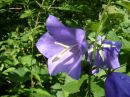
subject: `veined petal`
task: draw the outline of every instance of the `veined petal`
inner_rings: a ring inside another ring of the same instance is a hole
[[[65,72],[70,76],[75,79],[78,79],[80,77],[81,67],[80,63],[82,58],[81,52],[78,50],[76,49],[78,48],[74,48],[72,49],[67,51],[62,57],[57,60],[53,60],[57,57],[57,55],[52,57],[48,59],[48,66],[50,75],[55,75],[60,72]]]
[[[124,74],[116,72],[113,72],[109,74],[105,81],[105,93],[106,97],[130,97],[130,77]]]
[[[70,28],[65,26],[55,17],[51,15],[49,15],[48,20],[47,18],[46,25],[47,29],[51,36],[55,38],[55,40],[64,44],[69,45],[77,44],[78,42],[79,46],[83,41],[85,37],[85,32],[81,29]]]
[[[116,69],[120,67],[120,64],[118,59],[118,55],[121,47],[121,43],[119,42],[115,42],[107,40],[104,40],[104,37],[98,36],[97,41],[98,44],[101,45],[101,49],[100,50],[98,49],[96,50],[95,59],[94,57],[94,62],[93,66],[98,66],[104,68]],[[93,50],[93,44],[88,51],[88,58],[87,60],[90,64],[91,63]]]
[[[103,65],[103,61],[99,53],[99,50],[96,50],[96,53],[95,53],[93,66],[102,66]],[[88,58],[87,60],[90,64],[92,60],[93,49],[93,45],[91,45],[89,50],[88,51]]]
[[[72,31],[72,30],[67,27],[64,26],[55,16],[49,15],[48,19],[47,17],[46,26],[48,31],[52,37],[54,37],[57,41],[62,43],[71,45],[76,43],[76,41],[74,37],[75,32],[74,34]]]
[[[46,57],[49,58],[53,56],[63,50],[63,47],[60,46],[54,43],[56,42],[54,38],[47,32],[46,34],[45,32],[44,36],[43,34],[36,44],[36,46],[40,52],[42,54]]]
[[[118,53],[116,49],[117,48],[105,48],[103,49],[104,55],[104,60],[106,67],[113,69],[116,69],[120,67],[120,64],[118,58]]]
[[[104,45],[103,48],[116,48],[118,52],[119,52],[122,45],[121,42],[115,42],[107,40],[104,40],[103,45]],[[107,45],[107,47],[104,46]]]

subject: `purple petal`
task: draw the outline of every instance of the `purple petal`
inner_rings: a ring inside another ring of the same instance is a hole
[[[65,72],[70,76],[75,79],[78,79],[80,76],[81,71],[81,67],[80,63],[82,58],[81,52],[78,50],[77,49],[77,48],[73,48],[72,50],[65,53],[66,54],[62,56],[62,57],[55,61],[53,60],[57,57],[55,56],[54,55],[51,59],[50,57],[48,61],[48,66],[50,75],[55,75],[60,72]]]
[[[115,69],[119,68],[120,66],[120,64],[118,58],[118,53],[116,49],[117,48],[105,48],[104,50],[103,48],[104,56],[104,60],[105,64],[108,68]]]
[[[85,32],[81,29],[74,29],[76,30],[72,33],[75,33],[75,38],[80,45],[84,40],[85,38]]]
[[[130,77],[124,74],[116,72],[112,72],[111,75],[110,73],[106,79],[105,84],[105,91],[106,97],[130,97]]]
[[[85,35],[85,32],[83,30],[79,29],[73,29],[65,26],[55,17],[51,15],[49,15],[48,20],[47,18],[46,25],[47,29],[51,36],[55,38],[55,40],[64,44],[70,45],[75,44],[78,42],[80,45],[84,39]]]
[[[94,59],[95,60],[93,65],[96,66],[102,66],[103,65],[103,61],[99,53],[99,51],[97,51]]]
[[[95,54],[93,66],[100,66],[104,63],[103,62],[98,50],[97,50]],[[92,44],[88,50],[88,58],[87,60],[90,64],[92,60],[93,49],[92,51],[93,48],[93,45]]]
[[[119,42],[115,42],[107,40],[103,40],[103,44],[101,44],[101,41],[102,37],[100,36],[98,36],[97,40],[99,45],[100,44],[102,46],[101,49],[103,53],[103,58],[104,56],[103,60],[100,54],[99,55],[99,50],[96,50],[95,59],[94,57],[94,62],[93,66],[99,66],[103,68],[107,68],[116,69],[120,67],[120,64],[118,59],[118,55],[121,47],[121,43]],[[91,50],[91,53],[88,53],[88,57],[87,61],[90,63],[91,63],[92,55],[93,50],[92,52]],[[88,51],[90,51],[93,47],[92,45]]]
[[[95,46],[91,45],[88,49],[88,53],[87,60],[90,64],[92,60],[93,47]]]
[[[83,56],[86,52],[88,48],[87,47],[87,42],[84,40],[81,44],[81,50]]]
[[[65,44],[70,44],[71,45],[76,43],[75,39],[74,38],[74,33],[71,33],[70,29],[66,27],[55,17],[51,15],[49,15],[48,19],[47,17],[46,25],[47,29],[50,34],[51,36],[52,34],[52,38],[53,36],[56,40]]]
[[[48,32],[43,35],[41,37],[36,44],[36,46],[40,52],[42,54],[46,57],[49,58],[53,56],[63,50],[64,49],[60,46],[55,44],[56,41],[55,40],[52,36],[51,38],[51,36]]]
[[[106,44],[112,46],[109,48],[116,48],[117,50],[117,52],[119,52],[121,48],[122,45],[121,42],[115,42],[108,40],[104,40],[103,44]],[[104,48],[105,48],[105,47],[104,46]]]
[[[103,41],[101,36],[98,36],[97,39],[97,43],[100,44],[101,44],[102,40]]]

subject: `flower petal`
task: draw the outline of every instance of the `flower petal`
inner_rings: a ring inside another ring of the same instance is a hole
[[[67,27],[66,27],[55,17],[51,15],[49,15],[48,19],[47,17],[46,25],[47,29],[51,36],[55,38],[56,40],[65,44],[70,44],[71,45],[76,43],[76,41],[74,37],[74,32],[73,34],[72,30]]]
[[[75,79],[78,79],[80,76],[81,71],[81,67],[80,63],[82,58],[82,56],[79,50],[76,49],[78,48],[74,48],[70,51],[66,52],[64,56],[62,56],[59,60],[53,61],[56,56],[54,56],[50,58],[49,58],[48,62],[48,66],[50,75],[55,75],[60,72],[65,72],[70,76]]]
[[[75,34],[76,37],[75,37],[78,43],[81,44],[84,40],[85,42],[84,38],[85,40],[85,32],[81,29],[74,29],[76,30],[72,33],[76,33]]]
[[[109,74],[105,81],[105,91],[106,97],[130,97],[130,77],[124,74],[116,72],[111,72],[113,73]]]
[[[81,51],[83,55],[85,54],[88,48],[87,46],[87,42],[84,40],[81,44]]]
[[[105,47],[103,48],[116,48],[117,50],[117,52],[119,52],[121,48],[122,45],[121,42],[115,42],[108,40],[104,40],[103,45],[105,45],[105,44],[110,46],[108,47],[103,46]]]
[[[119,42],[115,42],[107,40],[104,40],[104,37],[98,36],[97,41],[100,46],[101,44],[101,50],[96,50],[95,59],[94,57],[94,62],[93,66],[99,66],[103,68],[105,68],[116,69],[120,67],[120,64],[118,59],[118,55],[121,47],[121,43]],[[92,59],[93,45],[92,45],[88,51],[88,57],[87,61],[90,63]],[[102,38],[102,43],[101,41]]]
[[[48,32],[43,35],[41,37],[36,44],[36,46],[40,52],[42,54],[46,57],[48,58],[53,56],[63,50],[64,49],[60,46],[54,43],[56,42],[54,38],[52,37],[51,36]]]
[[[47,29],[51,36],[55,38],[55,40],[64,44],[68,45],[72,45],[77,43],[81,44],[83,41],[85,37],[85,33],[82,29],[78,29],[70,28],[65,26],[55,17],[51,15],[49,15],[48,20],[47,18],[46,25]]]
[[[120,64],[118,58],[118,53],[116,48],[105,48],[103,49],[104,55],[104,60],[105,64],[108,68],[115,69],[119,68],[120,66]]]

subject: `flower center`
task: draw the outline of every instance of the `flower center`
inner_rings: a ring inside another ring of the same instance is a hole
[[[76,44],[72,45],[66,45],[62,43],[56,42],[54,43],[64,48],[62,51],[55,55],[52,61],[52,62],[56,62],[57,61],[62,57],[68,52],[72,52],[70,51],[75,45],[76,47]]]

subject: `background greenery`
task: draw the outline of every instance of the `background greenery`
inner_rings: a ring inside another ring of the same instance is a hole
[[[129,62],[130,54],[130,0],[112,0],[108,7],[108,0],[0,0],[0,59],[0,97],[84,97],[88,92],[88,70],[85,59],[82,63],[83,69],[81,77],[78,81],[71,78],[64,73],[62,73],[52,77],[48,74],[48,71],[46,63],[47,59],[40,54],[36,48],[35,44],[40,36],[46,32],[45,23],[47,16],[51,14],[57,17],[66,25],[72,27],[76,27],[83,28],[86,32],[86,38],[90,45],[95,39],[95,33],[97,32],[101,35],[105,35],[107,39],[115,41],[122,41],[122,47],[121,52],[119,56],[121,67],[117,71],[125,73],[129,75],[130,69],[130,60]],[[104,97],[104,85],[105,75],[104,71],[102,71],[95,76],[92,76],[91,86],[92,96],[95,97]]]

